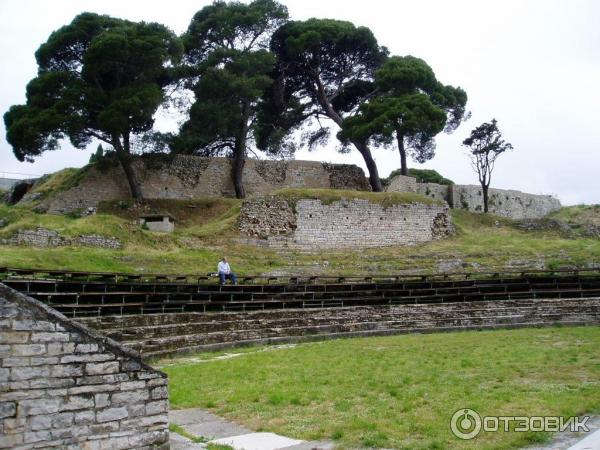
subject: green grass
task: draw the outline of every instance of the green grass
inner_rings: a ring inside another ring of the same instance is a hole
[[[273,195],[287,200],[293,203],[300,199],[315,199],[319,200],[324,204],[328,204],[345,199],[360,199],[367,200],[373,203],[379,204],[385,207],[390,207],[394,205],[418,202],[428,204],[443,204],[438,200],[432,199],[419,194],[408,192],[378,192],[358,191],[327,189],[312,189],[286,188],[274,192]]]
[[[85,177],[90,166],[85,166],[81,168],[66,168],[50,175],[44,177],[37,183],[34,186],[30,192],[40,194],[39,199],[47,198],[58,193],[69,189],[78,185],[81,180]]]
[[[597,205],[577,205],[563,208],[550,214],[548,217],[566,222],[573,225],[591,224],[593,225],[600,226],[600,205],[596,204]]]
[[[310,343],[268,352],[248,352],[234,358],[172,365],[161,368],[169,375],[171,407],[176,408],[203,407],[258,431],[270,431],[301,439],[334,439],[341,448],[370,447],[420,449],[510,449],[548,440],[550,436],[543,433],[483,433],[473,441],[462,441],[452,436],[449,427],[450,416],[460,408],[471,408],[483,415],[556,415],[567,416],[600,413],[600,327],[576,327],[487,331],[352,339]]]
[[[510,220],[492,215],[476,214],[460,210],[450,210],[457,233],[451,238],[413,246],[396,246],[362,250],[329,251],[306,253],[290,250],[278,251],[241,242],[236,228],[241,202],[234,199],[205,198],[191,201],[151,201],[142,206],[119,206],[117,202],[101,204],[97,215],[80,218],[36,213],[27,207],[0,205],[0,217],[8,220],[8,225],[0,229],[0,239],[10,237],[19,229],[49,228],[65,236],[97,234],[118,239],[125,244],[122,250],[109,250],[85,247],[36,248],[0,246],[0,264],[13,267],[54,268],[74,270],[179,273],[204,273],[215,270],[216,262],[224,255],[228,256],[234,269],[241,274],[283,273],[298,274],[396,274],[405,271],[442,271],[444,261],[456,263],[454,270],[489,270],[516,267],[544,267],[555,268],[600,264],[600,240],[591,238],[568,239],[553,231],[526,232],[516,229]],[[166,211],[178,219],[173,235],[142,230],[135,222],[140,212]]]

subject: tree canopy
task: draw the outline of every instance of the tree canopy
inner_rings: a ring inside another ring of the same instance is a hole
[[[305,141],[309,146],[327,141],[329,129],[321,119],[329,119],[341,128],[345,116],[353,114],[356,108],[373,90],[373,75],[387,55],[387,50],[379,46],[372,32],[367,27],[357,27],[350,22],[327,19],[310,19],[305,21],[294,21],[286,23],[274,33],[271,43],[271,50],[277,57],[277,81],[270,93],[271,97],[267,103],[267,109],[261,118],[263,122],[259,141],[263,146],[272,145],[271,136],[281,136],[290,131],[298,128],[308,120],[317,127],[305,135]],[[371,185],[376,192],[382,190],[377,168],[366,142],[357,140],[351,142],[361,153],[369,170]]]
[[[176,147],[179,151],[210,156],[225,154],[234,158],[232,173],[236,195],[239,199],[245,196],[242,175],[249,142],[253,139],[255,120],[261,105],[261,100],[273,82],[271,75],[274,69],[275,57],[268,50],[271,34],[287,20],[287,8],[273,0],[255,0],[248,4],[237,2],[217,2],[196,13],[183,37],[185,49],[185,61],[190,73],[198,77],[190,79],[195,101],[190,109],[189,119],[182,125],[180,134],[176,140]]]
[[[375,87],[373,95],[358,107],[358,113],[345,119],[337,137],[344,142],[361,141],[369,142],[374,145],[387,147],[392,146],[395,140],[400,156],[401,174],[408,175],[407,152],[418,162],[422,163],[432,158],[435,154],[435,136],[442,131],[453,132],[468,115],[465,110],[467,95],[463,89],[444,85],[437,80],[433,71],[425,61],[412,56],[399,57],[395,56],[386,60],[376,72],[374,81]]]
[[[141,199],[142,193],[129,159],[131,152],[130,140],[133,135],[149,131],[153,125],[153,115],[164,100],[163,87],[170,82],[168,68],[180,60],[181,46],[178,38],[164,26],[156,23],[137,23],[92,13],[81,13],[69,24],[52,33],[46,43],[42,44],[36,53],[39,74],[26,86],[26,104],[12,106],[4,116],[7,132],[7,141],[12,145],[15,156],[20,160],[31,161],[44,152],[58,148],[61,139],[68,138],[74,147],[84,149],[95,138],[114,147],[126,174],[133,197]]]

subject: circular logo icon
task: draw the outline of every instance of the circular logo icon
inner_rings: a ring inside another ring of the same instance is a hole
[[[454,435],[459,438],[465,440],[473,439],[480,433],[482,426],[482,421],[480,416],[476,411],[469,409],[459,409],[453,414],[451,421],[451,429]]]

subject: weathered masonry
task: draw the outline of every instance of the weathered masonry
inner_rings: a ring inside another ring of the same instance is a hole
[[[0,432],[0,448],[28,449],[37,448],[132,449],[146,448],[168,449],[168,400],[166,375],[144,364],[137,353],[70,320],[61,314],[37,301],[0,284]]]
[[[423,332],[432,332],[553,325],[594,325],[600,323],[600,298],[586,298],[564,299],[533,299],[411,304],[268,310],[244,312],[153,314],[132,316],[111,316],[83,318],[83,323],[117,339],[149,356],[156,356],[189,351],[204,351],[251,344],[274,344],[329,339],[337,337],[351,337]]]
[[[318,249],[360,248],[415,244],[445,237],[451,232],[451,225],[447,205],[417,203],[395,204],[388,207],[362,199],[343,199],[327,205],[316,199],[301,199],[296,201],[293,209],[285,200],[274,197],[258,197],[245,201],[240,215],[240,233],[261,239],[259,242],[275,248]]]
[[[421,183],[412,177],[398,175],[391,180],[386,190],[390,192],[415,192],[433,199],[446,201],[454,209],[462,209],[474,212],[483,212],[483,194],[480,186],[474,185],[442,185],[434,183]],[[489,193],[489,212],[495,214],[514,219],[533,219],[543,217],[549,213],[562,208],[559,200],[549,195],[539,195],[526,193],[514,190],[507,190],[490,188]]]
[[[231,177],[231,158],[207,158],[185,155],[179,155],[170,160],[139,158],[134,161],[133,167],[140,182],[144,197],[150,199],[189,199],[204,196],[215,196],[234,197],[235,193]],[[354,165],[328,164],[319,162],[294,160],[286,161],[256,160],[248,160],[245,165],[243,175],[247,194],[266,194],[282,188],[311,188],[365,190],[371,189],[362,169]],[[63,214],[95,207],[102,201],[126,199],[130,198],[130,191],[125,177],[120,166],[116,165],[102,171],[94,167],[89,168],[77,185],[47,200],[43,201],[39,208],[50,213]],[[31,197],[30,193],[21,200],[27,202]]]

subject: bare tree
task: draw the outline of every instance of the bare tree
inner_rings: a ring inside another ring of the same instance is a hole
[[[478,175],[479,181],[482,187],[484,206],[484,212],[488,213],[489,198],[488,193],[492,175],[496,160],[502,153],[513,148],[511,144],[502,139],[502,135],[498,128],[496,119],[492,119],[491,123],[483,123],[472,131],[469,137],[463,141],[463,146],[469,147],[469,152],[473,169]]]

